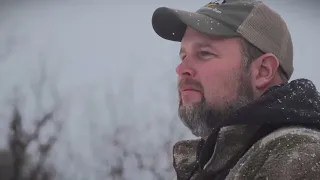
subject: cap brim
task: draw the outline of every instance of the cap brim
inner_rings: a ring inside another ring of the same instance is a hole
[[[210,17],[195,12],[191,12],[164,7],[160,7],[154,11],[152,18],[152,25],[155,32],[161,37],[168,40],[175,41],[181,41],[184,35],[186,28],[190,27],[202,33],[209,35],[228,37],[235,37],[240,35],[238,33],[225,26],[221,23]]]

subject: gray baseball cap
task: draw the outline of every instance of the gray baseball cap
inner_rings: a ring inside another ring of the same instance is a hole
[[[229,38],[238,37],[242,37],[265,53],[273,53],[279,60],[280,66],[289,80],[293,72],[293,46],[290,33],[288,29],[287,25],[281,16],[261,1],[251,0],[218,0],[210,2],[195,12],[193,12],[165,7],[157,8],[154,12],[152,18],[152,25],[155,32],[161,37],[168,40],[180,42],[184,35],[186,28],[190,27],[204,34]]]

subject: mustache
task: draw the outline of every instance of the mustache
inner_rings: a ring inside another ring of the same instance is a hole
[[[190,86],[196,90],[203,92],[203,88],[202,84],[198,81],[193,79],[188,78],[184,78],[184,79],[179,80],[178,85],[178,90],[180,91],[183,87],[188,86]]]

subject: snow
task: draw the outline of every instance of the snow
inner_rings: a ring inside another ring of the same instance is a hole
[[[63,129],[49,159],[59,172],[59,179],[84,179],[88,180],[111,179],[110,172],[116,167],[124,165],[123,177],[130,180],[141,179],[157,179],[160,175],[165,179],[173,178],[171,158],[172,144],[179,140],[193,137],[178,119],[177,114],[176,80],[175,67],[179,62],[178,52],[180,44],[163,40],[153,32],[151,22],[151,16],[156,7],[164,6],[194,10],[208,2],[203,0],[181,4],[181,1],[127,1],[73,1],[63,1],[3,1],[0,5],[0,135],[0,147],[6,147],[6,140],[13,102],[18,103],[23,117],[23,125],[27,131],[34,131],[34,120],[41,118],[46,113],[56,109],[56,120],[63,123]],[[269,3],[283,14],[291,29],[295,48],[295,72],[292,78],[303,77],[313,80],[319,87],[320,83],[317,73],[318,68],[317,47],[320,37],[318,33],[320,27],[317,23],[315,7],[300,4],[289,6],[281,2],[270,0]],[[41,133],[41,141],[46,141],[49,136],[56,131],[50,123]],[[32,155],[36,150],[35,145],[27,149]]]

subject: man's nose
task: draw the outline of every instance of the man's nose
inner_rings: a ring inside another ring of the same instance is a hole
[[[187,61],[185,60],[179,64],[176,68],[176,72],[178,75],[179,76],[183,76],[194,77],[195,75],[195,70],[191,67],[189,63],[185,62]]]

